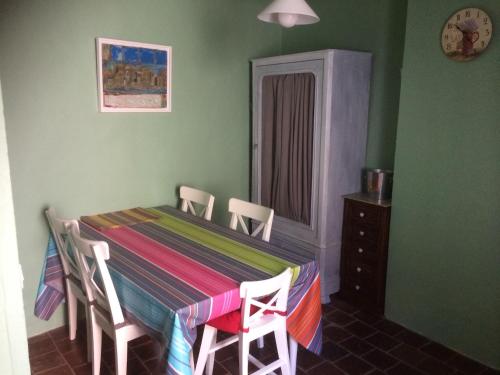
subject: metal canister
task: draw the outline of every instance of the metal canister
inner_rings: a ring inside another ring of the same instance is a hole
[[[374,199],[381,201],[391,200],[392,196],[393,170],[390,170],[364,168],[362,171],[362,192]]]

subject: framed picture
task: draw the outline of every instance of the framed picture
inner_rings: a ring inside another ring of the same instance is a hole
[[[172,50],[170,46],[166,46],[102,38],[97,38],[97,68],[98,74],[99,108],[100,112],[171,112]]]

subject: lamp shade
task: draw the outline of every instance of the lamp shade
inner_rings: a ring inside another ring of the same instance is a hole
[[[307,4],[305,0],[275,0],[270,4],[256,17],[260,20],[266,22],[277,23],[284,27],[291,27],[297,25],[311,24],[319,21],[319,18],[312,8]]]

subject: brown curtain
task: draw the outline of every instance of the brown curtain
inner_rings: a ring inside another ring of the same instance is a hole
[[[310,225],[313,145],[314,109],[315,78],[312,73],[291,74],[270,76],[264,77],[262,91],[262,173],[261,200],[263,205],[273,208],[277,215]]]

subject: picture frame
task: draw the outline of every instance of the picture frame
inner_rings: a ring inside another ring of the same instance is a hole
[[[172,48],[168,46],[105,38],[96,38],[99,112],[171,112],[172,84]]]

